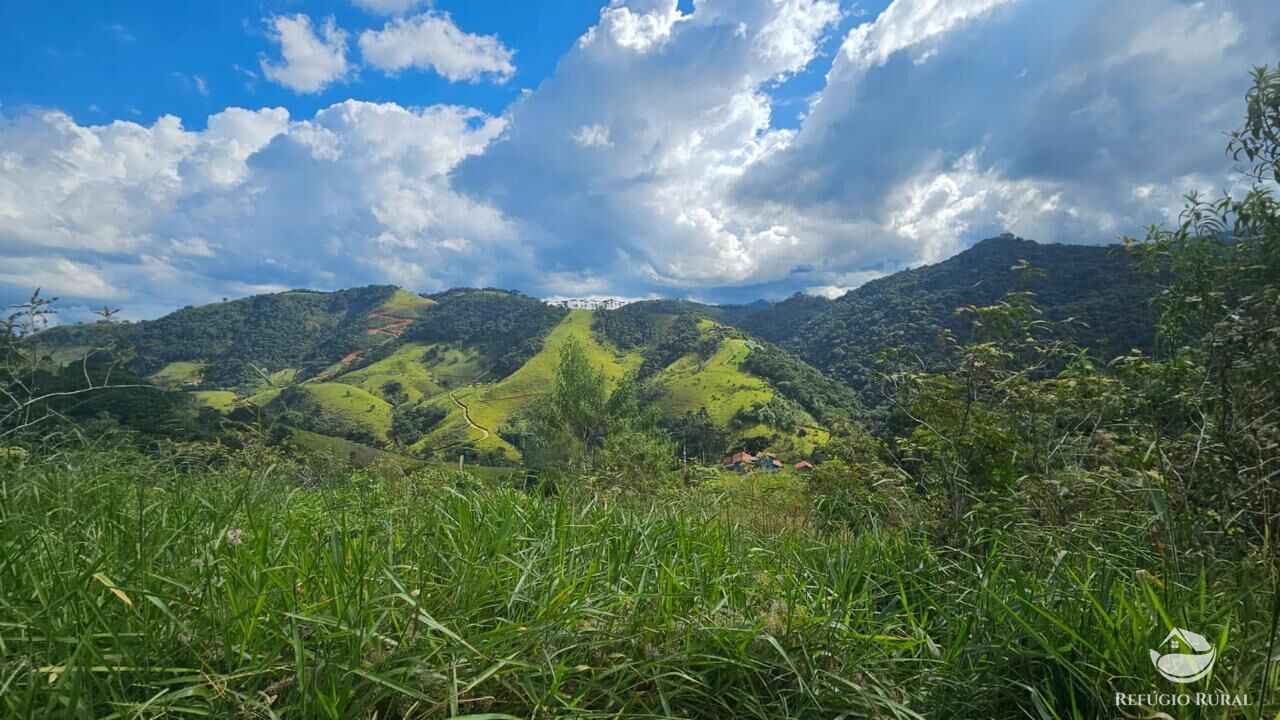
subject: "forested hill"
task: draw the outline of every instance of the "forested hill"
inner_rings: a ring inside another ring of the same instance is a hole
[[[493,463],[518,460],[531,442],[528,428],[535,406],[556,384],[559,365],[574,347],[610,394],[628,377],[635,377],[636,402],[671,434],[680,436],[685,452],[713,460],[734,449],[773,450],[805,457],[827,438],[827,429],[862,412],[856,393],[774,345],[757,340],[718,320],[729,311],[693,302],[672,300],[637,303],[615,310],[569,310],[509,290],[461,288],[424,296],[387,285],[325,293],[299,290],[187,308],[153,321],[59,327],[40,333],[30,341],[37,353],[64,365],[87,355],[123,361],[132,373],[236,419],[258,422],[264,417],[294,429],[425,457],[466,447]]]
[[[719,307],[681,300],[644,301],[612,310],[570,311],[512,291],[462,288],[424,296],[386,285],[331,292],[291,291],[183,309],[152,322],[57,327],[34,338],[39,352],[66,362],[93,348],[122,348],[129,370],[162,386],[190,393],[201,403],[232,414],[236,409],[264,409],[301,429],[424,454],[468,444],[494,456],[517,457],[528,407],[551,387],[562,351],[575,342],[612,385],[633,374],[644,396],[684,440],[705,436],[698,452],[712,458],[724,449],[787,447],[802,455],[825,437],[826,429],[861,415],[871,402],[858,397],[883,350],[906,343],[927,359],[936,351],[939,329],[948,328],[967,341],[971,319],[954,313],[959,306],[992,304],[1011,291],[1030,290],[1049,319],[1077,318],[1076,338],[1102,356],[1151,343],[1153,278],[1136,273],[1118,248],[1046,245],[1006,236],[987,240],[948,261],[878,279],[835,300],[798,296],[775,305]]]
[[[121,340],[132,349],[131,370],[149,376],[176,362],[198,360],[203,364],[204,382],[218,386],[240,385],[256,381],[256,368],[284,368],[323,367],[365,339],[368,315],[400,292],[395,286],[369,286],[332,292],[299,290],[254,296],[195,307],[187,307],[155,320],[128,324],[64,326],[51,329],[40,336],[41,345],[73,354],[77,348],[105,347]]]
[[[876,357],[885,347],[908,345],[927,358],[933,354],[939,329],[950,328],[962,339],[968,339],[971,319],[955,313],[957,307],[990,305],[1010,292],[1026,290],[1035,293],[1035,303],[1049,320],[1077,319],[1080,323],[1071,331],[1074,339],[1105,358],[1136,348],[1149,349],[1154,331],[1154,313],[1150,304],[1156,280],[1137,271],[1121,247],[1041,244],[1007,234],[982,241],[945,262],[897,273],[870,282],[832,301],[799,295],[736,320],[740,328],[783,346],[820,369],[860,389],[876,370]],[[1031,264],[1031,272],[1018,267],[1020,260]]]

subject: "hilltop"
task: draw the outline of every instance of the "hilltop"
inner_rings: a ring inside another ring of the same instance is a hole
[[[611,387],[630,375],[641,383],[645,400],[659,408],[669,429],[704,460],[726,450],[783,447],[804,456],[823,443],[832,424],[859,418],[865,403],[857,396],[876,370],[877,356],[887,348],[905,346],[925,363],[936,356],[938,331],[949,330],[967,341],[971,320],[956,308],[993,304],[1010,292],[1030,291],[1047,319],[1070,321],[1076,340],[1103,358],[1150,344],[1152,277],[1137,273],[1119,248],[1040,244],[1007,235],[986,240],[944,262],[877,279],[834,300],[799,295],[773,305],[717,306],[682,300],[643,301],[609,309],[568,309],[508,290],[462,288],[424,296],[386,285],[327,292],[299,290],[182,309],[157,320],[121,325],[86,325],[51,329],[37,337],[41,351],[63,361],[91,347],[113,346],[128,359],[129,370],[223,413],[265,415],[292,427],[421,456],[441,455],[465,448],[496,463],[517,461],[522,412],[548,389],[565,343],[576,342]]]
[[[980,242],[944,262],[895,273],[869,282],[834,300],[797,295],[758,311],[745,314],[736,321],[745,330],[782,346],[832,376],[860,389],[865,387],[876,371],[878,354],[887,347],[904,346],[926,361],[936,357],[938,330],[949,329],[961,340],[969,340],[972,317],[955,311],[962,307],[992,305],[1010,292],[1034,292],[1034,302],[1048,320],[1070,321],[1072,338],[1104,359],[1138,348],[1149,351],[1155,328],[1155,314],[1151,304],[1157,279],[1137,271],[1121,246],[1043,244],[1006,234]]]
[[[612,388],[627,375],[640,379],[645,401],[656,406],[672,429],[679,427],[688,453],[691,433],[705,439],[691,451],[708,460],[731,448],[784,447],[805,455],[824,441],[837,407],[847,416],[859,409],[855,395],[782,350],[718,321],[719,308],[677,301],[641,303],[615,310],[568,310],[514,292],[494,289],[456,289],[423,297],[388,285],[331,292],[291,291],[183,309],[157,320],[121,325],[87,325],[51,329],[38,337],[40,351],[64,360],[94,347],[111,347],[128,361],[128,370],[234,418],[260,420],[262,416],[310,434],[296,434],[305,441],[317,434],[427,457],[468,449],[481,459],[498,463],[519,461],[518,428],[523,411],[552,385],[562,348],[576,342]]]

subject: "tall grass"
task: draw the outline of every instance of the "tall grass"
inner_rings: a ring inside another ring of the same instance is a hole
[[[634,502],[521,491],[439,472],[387,478],[360,472],[320,477],[282,459],[250,452],[212,469],[128,451],[97,449],[0,463],[0,713],[7,717],[525,717],[876,718],[1119,717],[1114,692],[1177,691],[1156,677],[1146,654],[1172,624],[1213,632],[1223,649],[1213,680],[1196,688],[1251,694],[1253,707],[1206,711],[1201,717],[1271,717],[1260,704],[1273,575],[1257,558],[1185,560],[1179,575],[1161,567],[1137,519],[1050,530],[1031,523],[994,530],[962,549],[934,547],[921,531],[878,529],[828,536],[802,528],[779,530],[721,496],[695,490]],[[1167,708],[1173,716],[1195,717],[1193,708]]]

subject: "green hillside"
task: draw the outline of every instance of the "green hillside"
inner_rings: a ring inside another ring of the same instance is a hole
[[[444,388],[441,382],[428,368],[424,361],[424,356],[428,350],[436,347],[418,344],[407,344],[399,347],[389,356],[362,368],[339,376],[335,381],[358,387],[373,395],[382,395],[388,383],[397,383],[411,402],[439,394]]]
[[[370,444],[382,444],[388,442],[392,421],[392,406],[381,398],[352,385],[326,382],[322,383],[304,383],[287,388],[270,402],[268,409],[275,411],[286,424],[326,435],[343,436]]]
[[[410,316],[431,303],[391,286],[372,286],[333,292],[295,291],[255,296],[196,307],[187,307],[153,321],[132,324],[63,326],[39,334],[43,348],[122,347],[130,351],[132,371],[146,376],[160,374],[162,381],[185,381],[187,372],[196,364],[203,366],[204,389],[259,388],[263,376],[287,368],[299,369],[304,375],[314,374],[352,352],[367,350],[392,338],[372,330],[393,321],[376,317],[375,313]]]
[[[206,363],[195,361],[176,361],[168,364],[149,377],[152,382],[163,387],[174,388],[189,384],[199,384],[202,380]]]
[[[941,263],[900,272],[870,282],[833,301],[799,295],[738,319],[738,326],[787,349],[827,373],[861,390],[877,372],[877,356],[888,347],[905,346],[925,361],[938,358],[937,332],[946,327],[964,341],[970,338],[971,317],[955,314],[958,307],[992,305],[1010,292],[1027,290],[1035,294],[1035,301],[1047,320],[1074,320],[1073,339],[1105,358],[1136,348],[1149,349],[1154,333],[1154,276],[1138,272],[1121,247],[1043,244],[1006,235],[985,240]],[[1030,273],[1019,267],[1022,260],[1031,265]]]
[[[703,412],[724,434],[726,450],[746,443],[758,448],[780,443],[807,453],[826,437],[824,428],[834,419],[861,411],[855,395],[783,351],[721,323],[723,317],[753,311],[744,305],[731,311],[682,300],[646,301],[607,311],[566,310],[514,292],[491,289],[455,289],[426,298],[394,287],[372,287],[334,293],[288,292],[185,309],[156,321],[120,326],[125,341],[137,354],[134,365],[154,368],[149,378],[157,385],[190,393],[197,404],[228,413],[245,406],[264,411],[289,426],[328,436],[422,455],[447,454],[461,446],[516,462],[521,453],[501,435],[505,427],[521,423],[524,411],[552,385],[563,347],[573,339],[612,388],[628,373],[639,377],[644,398],[672,421]],[[105,329],[85,326],[42,335],[70,348]]]
[[[609,381],[615,383],[627,373],[638,368],[641,357],[635,353],[623,353],[601,343],[593,336],[591,311],[570,311],[546,338],[541,350],[514,372],[497,383],[467,387],[435,398],[429,402],[447,410],[449,414],[436,430],[415,445],[415,450],[424,451],[467,442],[484,449],[501,449],[513,458],[518,456],[516,449],[499,437],[497,431],[531,401],[546,392],[553,380],[561,348],[571,338],[578,340],[596,367],[603,371]]]
[[[205,391],[195,391],[191,393],[198,404],[221,411],[228,411],[235,405],[237,398],[234,392],[229,391],[211,390]]]

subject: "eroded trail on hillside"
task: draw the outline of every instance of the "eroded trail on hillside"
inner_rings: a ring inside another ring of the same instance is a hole
[[[368,314],[370,319],[377,318],[388,322],[379,328],[372,328],[368,330],[368,334],[382,334],[397,339],[403,334],[404,330],[414,322],[413,319],[398,317],[382,311],[375,311]]]
[[[490,431],[474,422],[469,414],[469,408],[456,397],[456,391],[450,391],[449,396],[454,403],[462,409],[466,422],[472,427],[482,432],[481,441],[488,439],[491,435]]]

